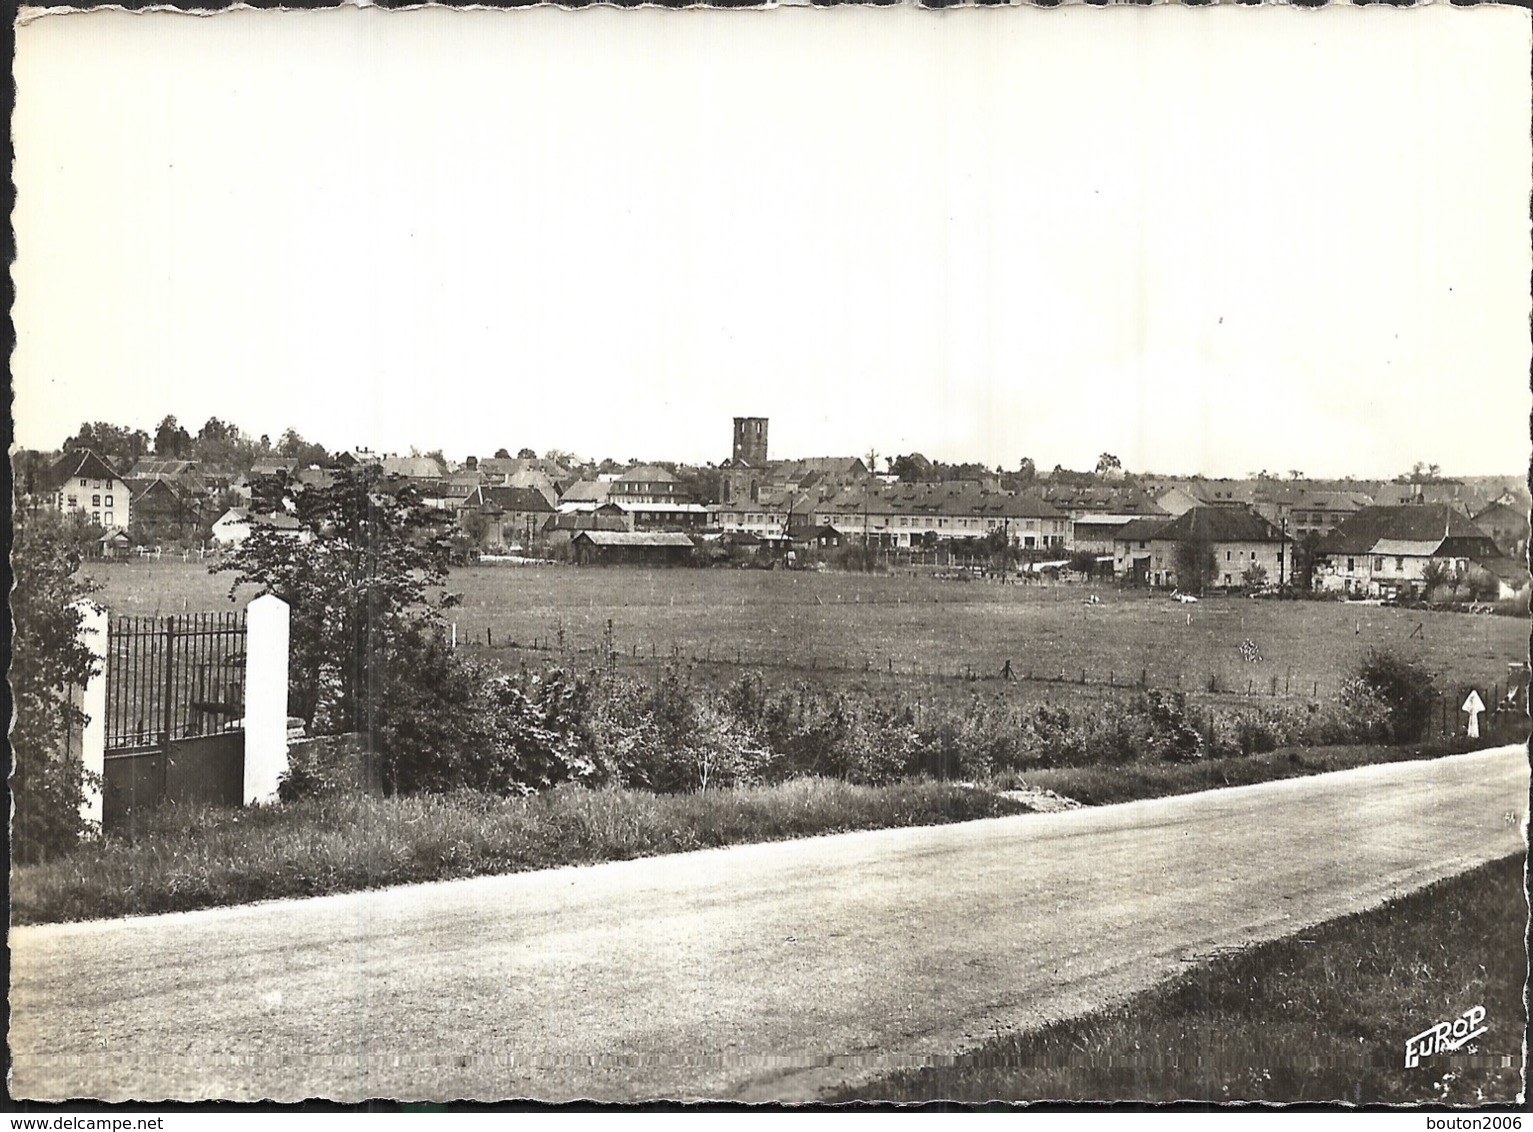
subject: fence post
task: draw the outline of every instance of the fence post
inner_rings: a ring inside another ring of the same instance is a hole
[[[103,818],[103,796],[102,792],[106,723],[106,696],[108,676],[108,613],[91,601],[80,601],[73,606],[81,615],[80,642],[96,657],[98,670],[83,687],[72,692],[76,705],[87,718],[82,730],[78,731],[80,757],[85,771],[94,776],[93,782],[86,785],[79,813],[83,820],[101,825]]]
[[[279,776],[287,769],[287,719],[290,611],[286,602],[268,593],[253,600],[247,610],[245,714],[245,749],[243,795],[245,805],[275,800]]]

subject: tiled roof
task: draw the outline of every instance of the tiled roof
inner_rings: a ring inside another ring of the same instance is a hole
[[[561,497],[561,503],[577,503],[581,502],[598,503],[604,502],[609,498],[611,484],[606,482],[581,480],[570,485]]]
[[[1330,553],[1367,554],[1380,539],[1413,541],[1442,540],[1450,538],[1489,539],[1488,535],[1461,512],[1444,504],[1405,504],[1399,505],[1365,507],[1349,517],[1326,539],[1325,548]]]
[[[1161,531],[1173,521],[1171,516],[1155,516],[1134,519],[1122,526],[1114,535],[1115,541],[1146,541],[1161,537]]]
[[[640,465],[627,469],[618,475],[616,483],[655,483],[678,482],[677,477],[664,468],[656,465]]]
[[[529,488],[521,487],[483,487],[481,491],[485,501],[501,508],[506,511],[552,513],[554,509],[541,492]]]
[[[89,449],[78,449],[68,452],[57,461],[50,470],[48,480],[52,490],[56,490],[72,479],[82,478],[96,480],[123,479],[102,458]]]
[[[439,461],[432,457],[420,456],[393,456],[384,458],[381,462],[382,469],[386,475],[399,475],[417,479],[441,478],[445,473],[445,469]]]
[[[174,459],[166,459],[145,456],[138,459],[129,471],[127,479],[152,479],[177,477],[190,473],[196,474],[200,470],[197,461]]]
[[[1381,556],[1431,557],[1438,552],[1445,540],[1440,537],[1431,539],[1415,540],[1380,539],[1370,549],[1369,554]]]
[[[1215,506],[1201,506],[1192,508],[1163,526],[1156,537],[1178,541],[1199,540],[1210,542],[1282,542],[1286,536],[1275,526],[1260,515],[1241,507]]]
[[[670,532],[641,532],[587,530],[576,533],[575,538],[589,541],[593,545],[607,547],[693,547],[693,542],[686,534]]]

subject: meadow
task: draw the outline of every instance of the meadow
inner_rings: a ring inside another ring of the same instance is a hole
[[[892,681],[908,686],[997,679],[1009,659],[1016,682],[1011,693],[1023,698],[1104,693],[1137,685],[1222,697],[1331,698],[1368,647],[1385,647],[1424,661],[1451,695],[1475,685],[1484,693],[1507,680],[1507,665],[1528,655],[1528,629],[1523,619],[1319,601],[1292,602],[1215,596],[1193,605],[1108,584],[1004,584],[903,573],[890,575],[740,570],[478,566],[454,569],[448,587],[462,599],[450,616],[458,643],[510,664],[590,666],[607,662],[609,639],[612,663],[630,668],[680,661],[728,679],[741,668],[759,669],[769,680]],[[228,575],[212,575],[197,561],[92,563],[87,571],[103,585],[97,597],[112,613],[165,614],[239,608],[254,595],[242,590],[231,607]]]

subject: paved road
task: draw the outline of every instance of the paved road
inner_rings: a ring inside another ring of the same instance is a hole
[[[1190,959],[1297,930],[1523,848],[1530,779],[1522,747],[1124,805],[920,829],[880,831],[620,863],[184,914],[12,930],[13,1094],[17,1097],[359,1099],[731,1097],[750,1100],[811,1098],[824,1085],[958,1051],[995,1031],[1076,1013],[1169,976]]]

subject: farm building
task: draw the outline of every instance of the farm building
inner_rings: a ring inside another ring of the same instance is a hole
[[[133,492],[131,499],[134,531],[144,539],[153,541],[191,537],[200,537],[204,499],[185,490],[173,478],[152,478],[139,481],[129,481]]]
[[[1246,586],[1250,577],[1256,574],[1275,584],[1287,579],[1289,539],[1268,520],[1241,506],[1203,505],[1191,507],[1176,517],[1138,519],[1124,525],[1114,539],[1114,571],[1117,576],[1160,588],[1194,584],[1179,577],[1179,550],[1184,544],[1206,548],[1213,561],[1209,584],[1216,589],[1234,589]]]
[[[687,565],[693,560],[694,544],[689,536],[678,532],[580,531],[570,539],[571,552],[576,562],[583,565]]]
[[[1510,502],[1499,500],[1472,516],[1474,524],[1493,539],[1502,552],[1509,557],[1520,559],[1527,555],[1530,524],[1527,510]]]
[[[166,480],[172,482],[180,491],[196,494],[207,492],[207,486],[201,466],[196,460],[166,459],[146,456],[138,459],[125,477],[130,481]]]
[[[1369,596],[1404,593],[1414,594],[1424,589],[1423,574],[1430,562],[1440,562],[1456,574],[1465,574],[1473,564],[1497,561],[1504,557],[1492,538],[1462,512],[1446,504],[1409,504],[1363,508],[1323,541],[1314,585],[1322,591]]]
[[[616,508],[604,509],[592,512],[577,512],[558,514],[549,517],[542,528],[541,537],[548,550],[555,551],[567,549],[575,535],[582,531],[625,531],[629,529],[625,518]]]
[[[479,540],[481,547],[487,549],[512,545],[529,546],[541,533],[546,523],[556,512],[540,492],[529,488],[493,486],[483,486],[474,490],[458,513],[460,524],[468,514],[477,514],[481,525]]]

